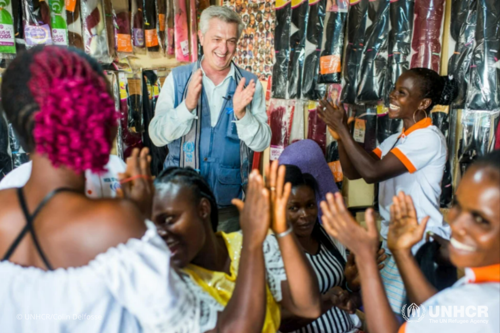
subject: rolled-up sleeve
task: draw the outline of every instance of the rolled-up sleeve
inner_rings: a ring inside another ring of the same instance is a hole
[[[175,92],[173,76],[171,72],[167,78],[161,91],[155,111],[155,114],[149,125],[149,135],[154,145],[161,147],[172,142],[173,141],[180,138],[188,133],[192,125],[193,119],[196,119],[195,110],[189,112],[183,100],[175,109]]]
[[[239,138],[252,150],[258,152],[264,151],[270,145],[271,135],[271,129],[268,123],[268,119],[266,111],[264,91],[261,83],[257,80],[256,85],[256,89],[252,103],[250,108],[247,107],[247,110],[244,117],[239,120],[235,120],[236,125]]]

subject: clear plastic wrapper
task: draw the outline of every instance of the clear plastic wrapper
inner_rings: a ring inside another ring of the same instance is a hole
[[[105,5],[104,1],[110,1],[108,0],[85,0],[81,1],[82,23],[84,44],[86,53],[92,56],[102,63],[111,63],[113,60],[111,56],[108,41],[108,36],[106,28],[107,24],[105,13]],[[115,30],[110,30],[112,34]]]
[[[272,92],[273,98],[283,99],[287,98],[287,88],[290,57],[290,38],[291,16],[292,6],[290,1],[276,1],[276,19],[275,42],[275,63],[273,67]]]
[[[142,133],[144,130],[143,105],[143,91],[141,73],[128,74],[128,90],[129,94],[128,99],[129,110],[127,120],[127,129],[132,133]]]
[[[361,0],[357,2],[351,2],[349,10],[349,18],[347,26],[347,44],[345,52],[345,67],[343,73],[345,83],[341,98],[342,102],[350,104],[354,104],[357,95],[358,79],[358,74],[361,62],[363,47],[365,43],[365,33],[368,17],[368,0]]]
[[[305,50],[305,59],[302,78],[302,98],[311,100],[320,99],[325,94],[325,86],[318,83],[319,75],[321,46],[323,37],[325,13],[326,4],[326,0],[309,0],[309,21],[307,27]]]
[[[19,139],[12,126],[12,124],[8,124],[9,131],[9,135],[10,147],[12,159],[12,164],[14,169],[25,163],[29,161],[29,157],[22,147]]]
[[[197,30],[198,32],[197,23],[197,9],[196,0],[189,0],[189,11],[190,15],[189,22],[190,43],[190,48],[191,62],[196,62],[198,59],[198,43]]]
[[[188,20],[186,4],[185,0],[174,0],[175,26],[175,55],[177,60],[183,62],[190,62],[189,41],[189,37]]]
[[[166,28],[167,32],[166,41],[166,52],[167,56],[174,56],[175,52],[175,26],[174,1],[176,0],[167,0],[167,13],[166,24],[167,24]]]
[[[449,122],[449,106],[436,105],[431,112],[431,116],[433,125],[440,129],[440,130],[447,140],[449,136],[450,125]],[[447,159],[444,172],[443,177],[441,184],[442,191],[440,199],[440,205],[445,208],[448,207],[451,202],[453,193],[451,171],[451,165],[449,159]]]
[[[360,143],[363,148],[368,152],[372,152],[377,146],[377,106],[373,106],[353,105],[352,108],[355,118],[352,124],[353,128],[352,132],[354,141]]]
[[[113,98],[115,103],[115,110],[119,112],[120,108],[120,91],[119,87],[118,76],[116,72],[112,71],[105,71],[109,85],[113,94]],[[123,158],[123,147],[121,143],[120,135],[117,135],[113,144],[113,148],[111,150],[111,154],[114,154]]]
[[[40,0],[23,0],[23,15],[24,35],[26,47],[29,48],[39,45],[53,45],[50,25],[51,18],[50,17],[50,10],[47,2]]]
[[[379,105],[377,109],[377,147],[383,142],[390,136],[396,133],[401,132],[403,124],[401,119],[390,119],[388,112],[388,108],[383,106],[384,105]]]
[[[14,11],[17,8],[13,8],[11,2],[8,0],[4,0],[0,8],[0,58],[4,58],[7,54],[16,55],[15,30],[16,24],[15,20]],[[10,58],[14,56],[10,56]]]
[[[63,0],[47,0],[49,1],[51,20],[51,28],[53,44],[57,45],[68,46],[68,31],[66,14],[65,1]]]
[[[334,176],[335,181],[340,191],[342,189],[343,175],[342,169],[340,161],[338,143],[337,141],[332,141],[328,146],[326,152],[326,159],[329,166]]]
[[[272,134],[270,146],[270,161],[277,160],[285,148],[289,144],[292,121],[295,110],[295,100],[271,99],[268,111],[268,116]]]
[[[158,38],[157,21],[158,19],[156,9],[156,0],[143,0],[143,8],[144,26],[145,42],[147,51],[155,53],[160,51],[160,47]]]
[[[13,167],[12,163],[12,159],[9,141],[9,131],[6,120],[3,114],[0,109],[0,182],[4,176],[11,171]]]
[[[341,83],[342,57],[344,50],[344,39],[347,17],[347,13],[349,6],[349,2],[346,0],[337,0],[335,6],[332,1],[327,1],[325,21],[322,41],[321,46],[320,69],[320,74],[319,83]]]
[[[111,58],[111,62],[117,57],[116,51],[115,28],[116,16],[112,4],[111,0],[103,0],[103,4],[105,19],[105,26],[107,43],[109,55]]]
[[[422,67],[432,69],[439,73],[440,71],[440,66],[442,46],[442,30],[444,19],[445,4],[446,0],[420,0],[415,2],[414,11],[414,25],[412,45],[411,68]]]
[[[390,25],[388,51],[388,72],[386,85],[385,104],[389,104],[388,96],[394,89],[397,80],[402,73],[410,68],[411,41],[413,29],[414,7],[415,3],[414,0],[396,0],[390,2]]]
[[[116,16],[116,49],[120,57],[123,57],[129,55],[133,52],[132,39],[132,33],[131,12],[128,0],[113,0],[113,6]]]
[[[308,129],[307,138],[312,140],[316,142],[320,147],[324,154],[326,150],[327,132],[326,124],[319,118],[317,110],[318,102],[314,101],[310,101],[306,104],[308,119]]]
[[[167,33],[166,28],[167,0],[156,0],[157,21],[158,39],[163,53],[165,53],[167,48]]]
[[[144,12],[143,4],[143,0],[131,0],[132,10],[132,39],[133,49],[134,53],[141,54],[146,54],[146,47],[144,27],[144,19],[143,10]]]
[[[26,48],[24,37],[23,14],[22,0],[11,0],[12,14],[14,21],[14,31],[16,51],[18,53],[27,49]],[[13,58],[13,54],[3,54],[0,58],[4,58],[8,57]]]
[[[359,82],[356,103],[368,103],[372,104],[384,99],[386,95],[386,82],[388,58],[388,45],[390,4],[389,0],[375,0],[369,2],[368,11],[368,20],[372,23],[367,28],[365,34],[366,41],[363,47],[363,51],[361,59],[361,66],[359,72]]]
[[[468,87],[466,105],[466,109],[473,110],[485,110],[496,111],[500,110],[500,1],[496,0],[478,0],[477,7],[477,22],[475,38],[475,47],[473,51],[470,72],[470,83]]]
[[[303,67],[305,58],[305,47],[309,8],[309,4],[307,0],[292,0],[291,23],[290,34],[291,32],[290,41],[290,58],[288,74],[288,98],[300,98],[301,96]]]
[[[477,0],[453,0],[452,3],[451,15],[454,19],[451,21],[450,30],[449,49],[452,53],[449,59],[448,68],[448,75],[453,75],[457,84],[457,96],[453,102],[453,108],[462,109],[465,105],[465,101],[470,79],[470,70],[472,55],[474,49],[475,43],[474,43],[477,19]]]
[[[128,127],[129,120],[129,104],[133,101],[129,98],[128,83],[127,74],[120,72],[118,75],[119,80],[120,98],[120,105],[119,109],[120,113],[119,134],[120,141],[119,142],[119,148],[121,145],[121,156],[124,160],[131,155],[132,150],[135,148],[143,148],[141,134],[130,131]]]
[[[74,1],[66,1],[66,16],[68,32],[68,45],[84,50],[84,46],[82,29],[81,12],[81,8],[80,1],[72,0]]]
[[[289,142],[291,144],[298,141],[305,139],[304,126],[304,102],[300,100],[296,100],[293,115],[290,135]]]

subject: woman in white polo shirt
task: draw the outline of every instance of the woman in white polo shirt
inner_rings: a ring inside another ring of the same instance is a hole
[[[411,196],[401,193],[393,199],[395,203],[391,207],[391,220],[388,237],[388,245],[392,252],[403,277],[409,300],[403,313],[406,322],[401,328],[392,312],[379,275],[375,258],[379,240],[374,214],[371,209],[365,213],[368,231],[358,225],[346,209],[341,196],[327,195],[327,202],[321,204],[324,226],[327,231],[355,253],[362,287],[362,295],[368,328],[371,333],[474,333],[499,333],[500,323],[500,232],[500,186],[500,151],[497,150],[483,157],[472,165],[464,175],[457,189],[454,202],[448,216],[451,228],[451,238],[448,246],[451,262],[457,267],[465,270],[465,276],[451,287],[438,292],[425,278],[410,250],[423,236],[428,217],[424,218],[419,225]]]
[[[392,135],[371,153],[368,153],[354,141],[348,129],[345,112],[342,106],[333,106],[325,101],[321,101],[318,110],[320,116],[330,128],[338,134],[340,160],[344,174],[350,180],[362,178],[369,183],[379,182],[379,210],[382,220],[381,234],[384,240],[383,245],[387,253],[387,234],[390,217],[390,208],[393,196],[403,191],[413,197],[419,218],[431,216],[426,229],[449,240],[450,228],[444,221],[439,210],[439,199],[441,192],[441,184],[447,153],[445,138],[437,127],[433,126],[429,113],[436,104],[449,105],[456,90],[453,81],[439,75],[433,70],[422,68],[414,68],[403,73],[398,79],[394,90],[390,95],[389,118],[394,119],[402,119],[404,126],[402,133]],[[381,273],[392,308],[395,313],[400,313],[402,304],[406,296],[403,284],[392,256],[389,256]],[[424,242],[423,239],[413,247],[414,254]]]

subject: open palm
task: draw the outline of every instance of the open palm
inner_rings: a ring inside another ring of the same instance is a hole
[[[388,247],[392,252],[402,250],[409,250],[416,244],[423,239],[423,236],[429,217],[424,218],[419,225],[413,202],[410,196],[400,192],[399,195],[393,198],[393,204],[391,207],[391,219],[389,227],[387,242],[388,242]]]

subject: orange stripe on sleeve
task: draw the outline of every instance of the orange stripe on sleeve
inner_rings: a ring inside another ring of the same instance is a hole
[[[373,152],[374,153],[381,159],[382,157],[382,153],[381,149],[377,147],[377,148],[374,149]]]
[[[418,170],[415,167],[411,162],[399,149],[400,148],[395,148],[390,151],[405,165],[405,166],[410,173],[413,173]]]
[[[406,331],[406,325],[407,323],[406,322],[399,328],[398,333],[405,333]]]

